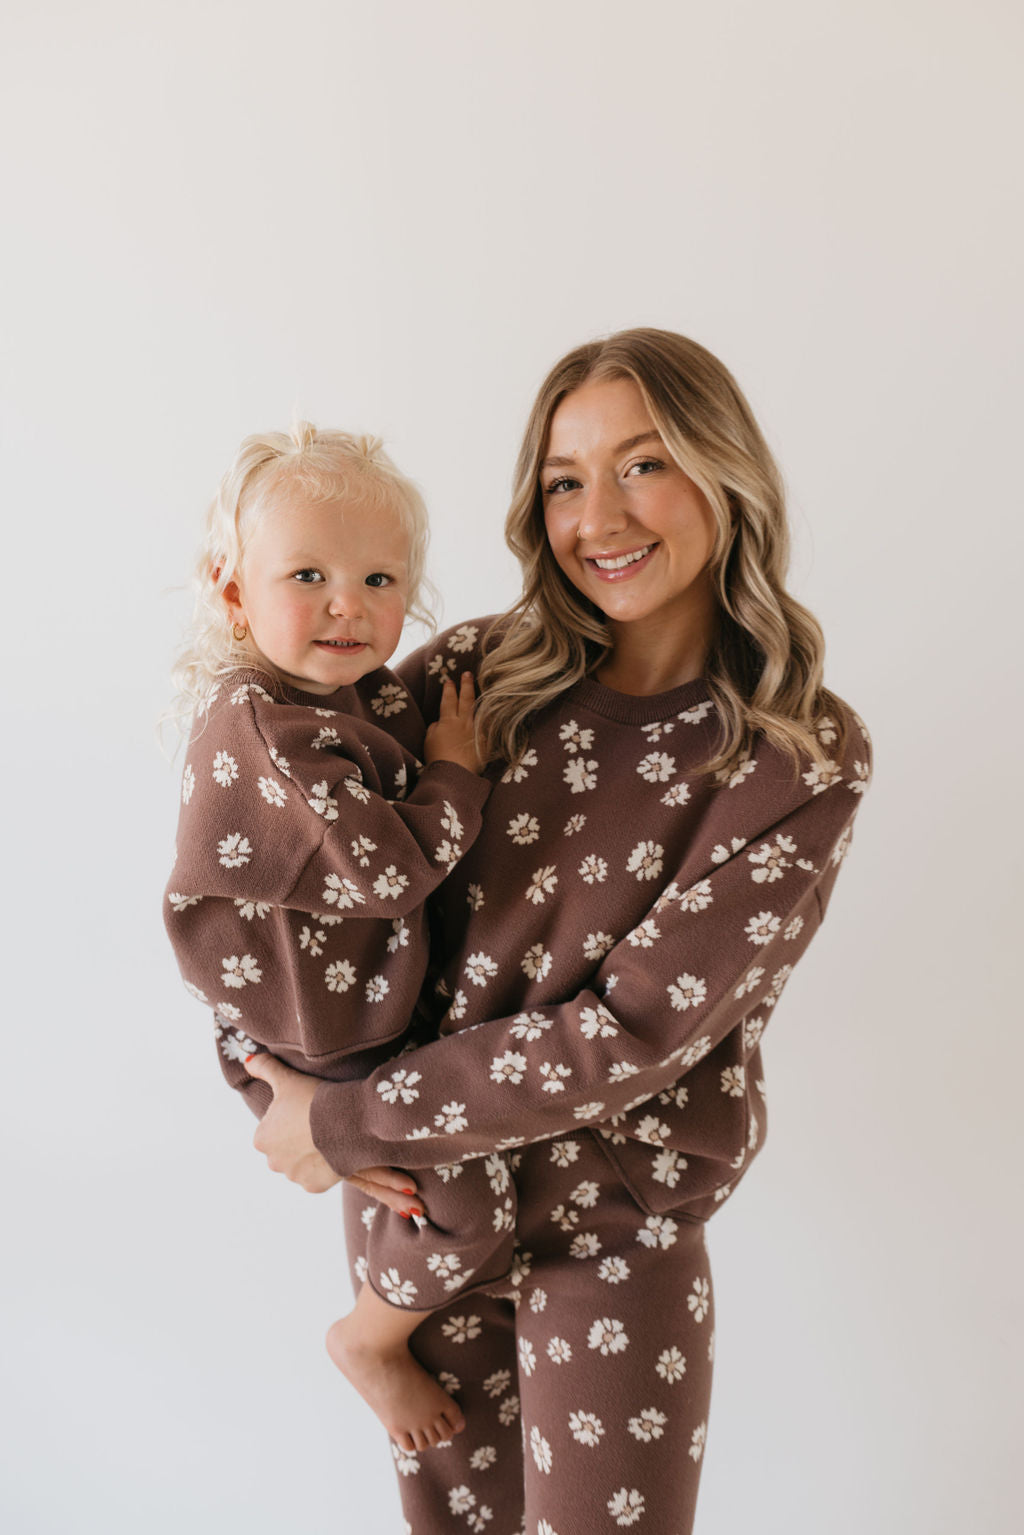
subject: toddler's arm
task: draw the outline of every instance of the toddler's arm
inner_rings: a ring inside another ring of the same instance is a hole
[[[474,721],[475,691],[472,673],[464,670],[457,688],[452,677],[446,677],[443,686],[438,720],[427,728],[423,755],[428,765],[441,760],[454,762],[475,773],[481,773],[483,766],[477,747]]]

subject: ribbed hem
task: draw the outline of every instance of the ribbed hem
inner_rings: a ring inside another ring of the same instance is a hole
[[[569,706],[569,701],[598,715],[622,724],[641,726],[664,721],[710,698],[708,686],[702,677],[665,692],[648,695],[633,695],[620,692],[605,686],[591,677],[585,677],[558,701],[562,710]]]

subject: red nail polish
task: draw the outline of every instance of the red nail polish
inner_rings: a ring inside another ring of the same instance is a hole
[[[247,1065],[255,1058],[256,1052],[253,1052],[245,1057],[245,1064]]]
[[[411,1211],[400,1211],[396,1213],[399,1213],[403,1219],[410,1219],[411,1215]]]
[[[404,1188],[400,1191],[409,1196],[414,1196],[416,1192],[416,1188]]]

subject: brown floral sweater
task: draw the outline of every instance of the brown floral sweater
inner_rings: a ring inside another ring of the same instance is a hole
[[[451,761],[419,769],[424,727],[421,712],[392,672],[382,669],[324,699],[281,686],[258,672],[241,670],[225,679],[194,726],[184,771],[176,859],[164,902],[165,924],[189,990],[212,1007],[224,1074],[259,1114],[269,1103],[271,1090],[245,1073],[242,1061],[260,1045],[298,1069],[330,1079],[348,1079],[389,1056],[413,1016],[429,958],[425,899],[453,868],[477,834],[490,783]]]
[[[763,740],[727,777],[696,771],[712,754],[718,726],[714,706],[700,680],[652,697],[626,696],[585,678],[536,718],[524,757],[503,771],[495,768],[482,833],[434,898],[440,924],[440,1037],[356,1082],[320,1085],[313,1104],[313,1134],[319,1148],[340,1173],[378,1163],[421,1168],[571,1132],[594,1133],[637,1199],[654,1214],[674,1207],[703,1219],[732,1191],[760,1146],[766,1120],[759,1040],[793,968],[822,921],[871,769],[867,730],[851,710],[816,723],[827,765],[794,764]],[[405,662],[401,676],[427,719],[436,712],[443,675],[477,664],[482,621],[452,630]]]

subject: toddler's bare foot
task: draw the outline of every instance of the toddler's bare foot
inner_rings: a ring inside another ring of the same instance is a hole
[[[330,1358],[365,1400],[383,1424],[391,1438],[404,1450],[424,1450],[449,1440],[466,1426],[464,1417],[457,1403],[414,1358],[406,1345],[385,1349],[369,1346],[361,1335],[357,1319],[350,1315],[339,1319],[327,1330],[326,1345]]]

